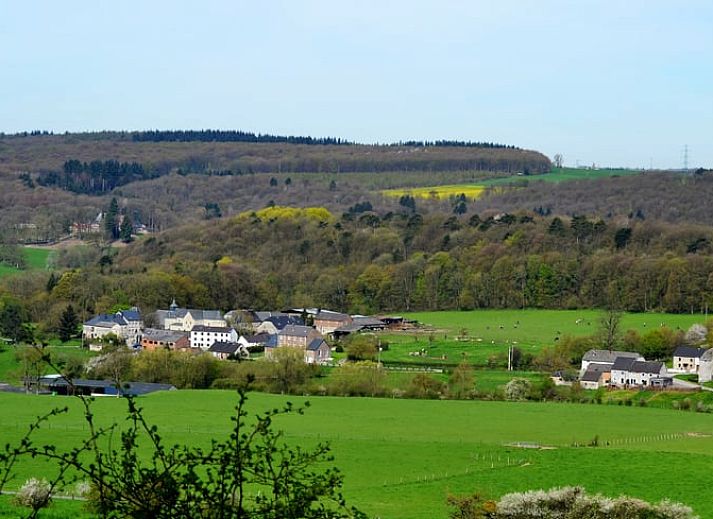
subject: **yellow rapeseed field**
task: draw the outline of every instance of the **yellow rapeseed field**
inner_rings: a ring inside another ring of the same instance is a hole
[[[481,185],[443,185],[441,186],[432,186],[412,188],[404,188],[384,190],[382,194],[391,197],[400,197],[407,194],[417,198],[429,198],[446,199],[464,194],[467,199],[472,200],[477,199],[484,191],[485,187]]]

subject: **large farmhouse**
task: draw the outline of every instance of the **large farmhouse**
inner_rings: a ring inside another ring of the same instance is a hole
[[[219,310],[203,310],[179,308],[174,299],[171,304],[168,310],[157,310],[155,314],[156,318],[160,327],[167,330],[190,332],[195,325],[215,327],[226,327],[227,324]]]
[[[101,339],[110,334],[113,334],[125,341],[126,345],[133,346],[141,342],[141,338],[143,326],[143,321],[140,313],[138,309],[134,307],[128,310],[119,311],[113,314],[100,314],[83,323],[83,339],[88,342],[90,349],[101,349]]]
[[[706,352],[705,348],[686,346],[678,346],[674,352],[673,357],[673,369],[677,371],[688,373],[698,373],[701,357]]]

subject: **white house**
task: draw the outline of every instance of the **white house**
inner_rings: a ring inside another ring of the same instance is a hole
[[[582,359],[580,373],[580,377],[584,374],[591,363],[604,364],[613,365],[617,358],[630,358],[641,361],[645,360],[644,357],[637,353],[633,352],[597,349],[592,349],[585,353]]]
[[[167,330],[182,331],[189,332],[197,325],[215,327],[227,327],[227,323],[219,310],[204,310],[179,308],[174,300],[171,304],[168,310],[157,310],[155,314],[159,327]]]
[[[706,352],[705,348],[686,346],[678,346],[673,354],[673,370],[688,373],[698,373],[701,356]]]
[[[83,339],[88,342],[90,349],[100,350],[101,346],[98,341],[108,334],[113,334],[124,340],[127,346],[133,346],[141,342],[144,325],[140,312],[136,307],[127,310],[123,310],[112,314],[100,314],[83,323]]]
[[[190,332],[190,344],[191,348],[199,348],[203,350],[207,350],[216,342],[233,343],[237,343],[239,337],[235,329],[226,327],[218,327],[199,325],[195,325]]]
[[[616,359],[611,369],[611,385],[619,387],[638,386],[646,387],[660,384],[652,382],[667,378],[669,378],[666,366],[662,362],[648,361],[641,361],[626,357],[621,357]]]
[[[700,358],[700,362],[698,374],[699,374],[699,383],[710,382],[713,380],[713,347],[704,353]]]

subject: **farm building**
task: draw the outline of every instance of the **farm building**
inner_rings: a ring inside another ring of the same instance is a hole
[[[618,357],[611,368],[611,385],[619,387],[640,386],[644,387],[649,386],[663,386],[667,385],[662,379],[669,379],[666,366],[662,362],[646,361],[637,360],[629,357]]]
[[[706,352],[705,348],[686,346],[678,346],[674,352],[673,357],[673,370],[689,373],[698,373],[701,356]]]
[[[208,350],[214,357],[223,360],[242,358],[249,358],[249,353],[246,347],[236,342],[214,342]]]
[[[585,389],[591,389],[595,390],[600,388],[609,386],[611,381],[611,374],[612,364],[589,363],[587,369],[581,377],[580,382],[581,387]]]
[[[713,379],[713,347],[704,353],[700,358],[699,372],[699,383],[711,382]]]
[[[617,358],[630,358],[641,361],[645,360],[644,357],[637,353],[633,352],[597,349],[592,349],[585,353],[582,359],[580,373],[580,377],[584,374],[591,363],[614,365]]]

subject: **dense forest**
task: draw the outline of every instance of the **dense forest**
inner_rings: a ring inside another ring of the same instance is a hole
[[[44,171],[60,171],[64,162],[71,159],[89,163],[97,161],[137,162],[148,170],[201,172],[207,170],[230,170],[237,173],[358,172],[475,170],[513,174],[527,171],[532,174],[550,171],[551,165],[549,159],[540,153],[497,144],[442,141],[387,145],[344,144],[340,139],[320,139],[295,137],[296,142],[270,141],[220,141],[206,136],[205,140],[133,140],[132,133],[105,133],[91,134],[7,136],[0,138],[0,173],[16,175],[22,172],[34,174]]]
[[[279,308],[291,306],[313,306],[360,313],[400,312],[407,310],[494,308],[581,308],[614,306],[629,311],[705,312],[713,301],[713,229],[704,226],[667,224],[635,219],[616,222],[584,217],[544,217],[527,212],[471,215],[420,214],[407,210],[380,215],[367,211],[333,215],[324,208],[304,209],[276,207],[177,228],[140,240],[118,251],[92,245],[61,250],[55,259],[56,274],[41,272],[3,278],[0,287],[21,302],[27,316],[49,330],[55,329],[67,304],[72,303],[82,316],[134,303],[147,312],[167,305],[174,296],[181,305],[228,310],[236,308]]]

